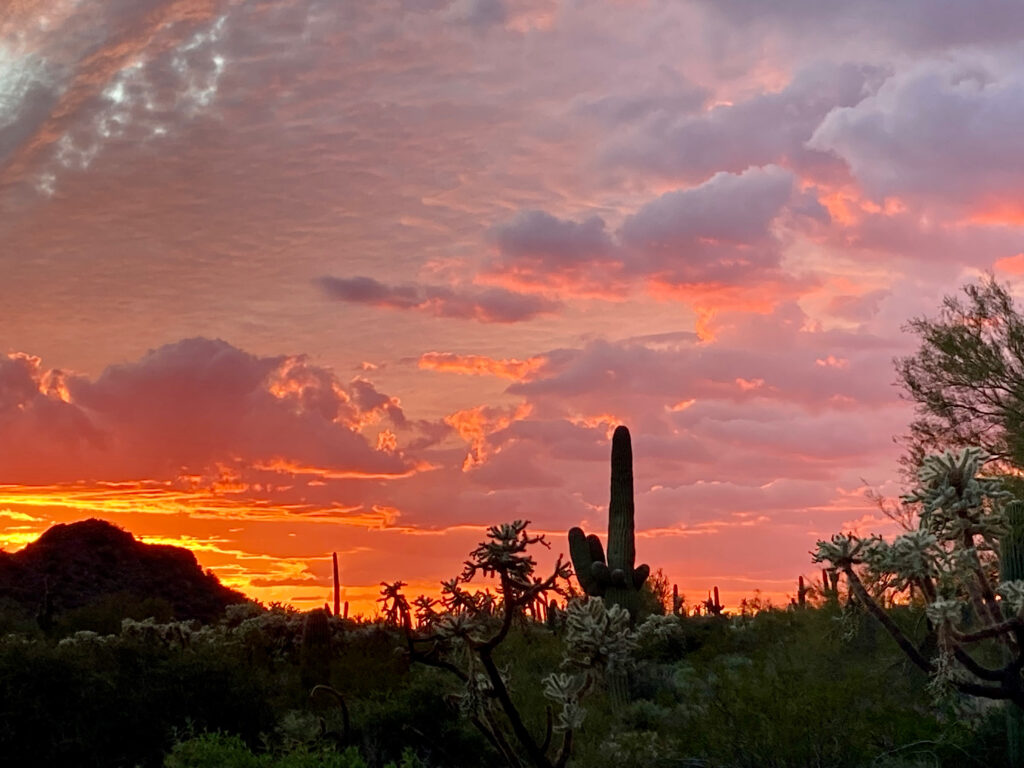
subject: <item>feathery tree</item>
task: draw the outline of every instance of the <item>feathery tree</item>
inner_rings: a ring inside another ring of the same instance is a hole
[[[1010,291],[990,274],[962,288],[963,297],[945,296],[938,317],[912,319],[905,328],[920,337],[920,346],[915,354],[894,361],[908,400],[916,404],[916,416],[905,439],[909,450],[904,462],[908,468],[918,467],[927,454],[973,446],[981,447],[991,459],[1006,467],[1024,468],[1024,319],[1015,307]]]

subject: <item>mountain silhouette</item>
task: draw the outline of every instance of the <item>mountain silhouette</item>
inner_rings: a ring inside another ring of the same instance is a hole
[[[192,552],[180,547],[140,543],[128,532],[100,518],[52,526],[34,542],[15,553],[0,553],[0,600],[14,601],[29,613],[46,612],[46,604],[57,614],[91,605],[101,600],[119,597],[140,600],[154,598],[165,602],[176,619],[217,620],[227,605],[249,601],[246,596],[221,584],[212,573],[201,568]]]

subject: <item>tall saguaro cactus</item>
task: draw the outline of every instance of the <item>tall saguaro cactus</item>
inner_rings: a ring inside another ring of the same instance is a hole
[[[570,553],[580,586],[587,595],[603,597],[606,603],[619,605],[630,612],[631,620],[636,621],[639,602],[639,592],[651,570],[645,563],[635,568],[635,517],[631,441],[628,429],[624,426],[618,426],[612,437],[610,498],[608,512],[608,549],[606,558],[600,539],[594,534],[587,536],[581,528],[575,527],[568,532]]]
[[[337,552],[332,552],[333,570],[333,608],[335,618],[339,617],[341,608],[339,574],[339,566]]]

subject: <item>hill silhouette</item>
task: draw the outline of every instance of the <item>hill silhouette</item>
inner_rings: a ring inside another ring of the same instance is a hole
[[[33,615],[43,610],[48,597],[53,613],[58,614],[107,601],[148,601],[161,604],[177,619],[217,620],[227,605],[249,601],[244,595],[221,584],[213,574],[202,569],[191,551],[180,547],[148,544],[136,540],[130,533],[100,518],[52,526],[34,542],[15,553],[0,553],[0,600],[12,601]]]

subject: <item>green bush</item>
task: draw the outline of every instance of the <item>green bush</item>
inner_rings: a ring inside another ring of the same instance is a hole
[[[315,749],[299,748],[284,754],[269,754],[255,755],[238,736],[215,733],[202,735],[176,744],[164,762],[165,768],[368,768],[366,763],[353,746],[342,752],[335,751],[325,748]]]

